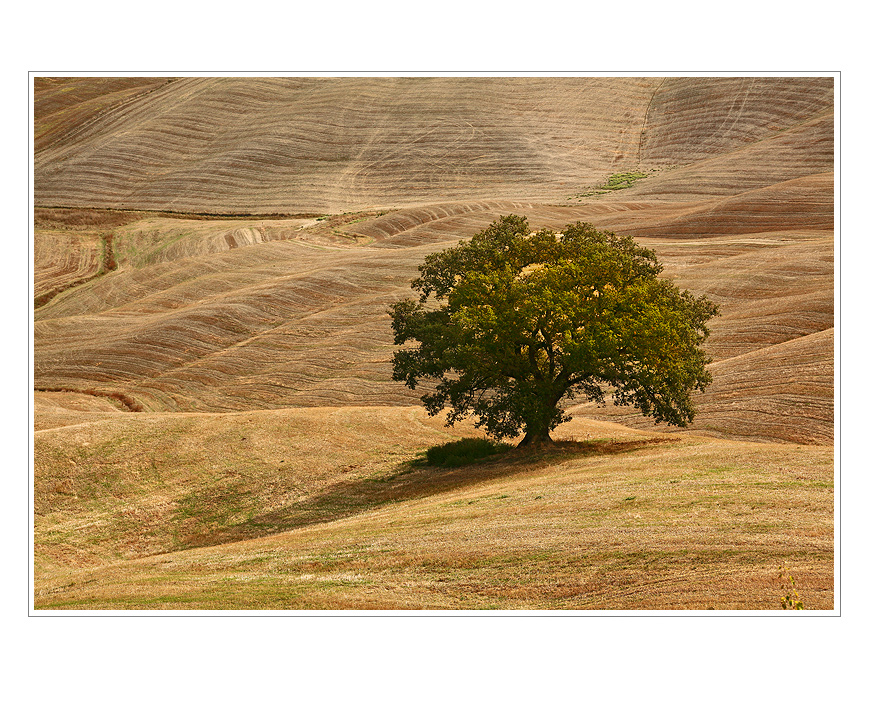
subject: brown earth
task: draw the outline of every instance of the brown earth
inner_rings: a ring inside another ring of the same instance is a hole
[[[193,78],[169,82],[134,100],[120,100],[73,134],[47,144],[36,156],[35,192],[37,204],[210,212],[336,212],[446,201],[515,198],[556,203],[616,171],[693,166],[677,184],[666,183],[654,193],[670,198],[739,191],[832,169],[832,79],[526,78],[286,78]],[[42,114],[40,97],[49,89],[37,84],[36,130],[58,113]],[[715,174],[705,177],[694,172],[711,159]]]
[[[526,215],[532,227],[559,227],[581,219],[632,237],[655,250],[676,283],[719,304],[708,346],[714,383],[698,400],[698,419],[689,431],[670,432],[623,408],[578,406],[577,414],[693,442],[732,441],[737,454],[743,442],[790,443],[833,444],[834,257],[833,80],[824,78],[672,78],[156,79],[35,79],[35,368],[38,503],[71,477],[64,472],[85,455],[75,432],[85,427],[123,439],[149,417],[163,429],[147,452],[159,464],[168,437],[183,435],[187,413],[217,413],[270,423],[268,413],[313,412],[411,413],[419,394],[391,381],[391,334],[386,306],[410,293],[409,284],[424,256],[473,235],[503,213]],[[113,525],[99,547],[76,543],[74,563],[41,561],[38,580],[56,568],[60,582],[87,563],[117,570],[136,555],[111,540],[134,540],[136,519],[121,531],[104,502],[87,506],[92,522]],[[37,517],[41,546],[51,524],[76,525],[74,502],[49,503]],[[652,607],[617,594],[600,600],[557,601],[568,607]],[[622,191],[602,188],[610,173],[644,172],[646,176]],[[142,499],[176,515],[183,496],[157,493]],[[822,567],[805,567],[822,590],[832,588],[831,560]],[[254,511],[275,511],[274,491],[257,488]],[[459,600],[427,600],[417,592],[408,601],[422,607],[462,607]],[[150,533],[169,513],[141,506]],[[431,441],[422,434],[402,440],[402,457]],[[680,581],[653,603],[678,608]],[[215,523],[200,529],[203,546],[230,528]],[[188,544],[176,529],[176,542],[144,540],[171,551]],[[397,599],[368,592],[369,602],[397,608]],[[708,607],[695,587],[683,607]],[[821,492],[810,511],[823,512],[832,494]],[[519,579],[491,603],[528,587]],[[215,476],[190,478],[201,493]],[[329,514],[336,520],[362,520],[339,510]],[[307,595],[298,607],[327,607]],[[365,607],[352,597],[334,607]],[[335,443],[357,435],[329,435]]]

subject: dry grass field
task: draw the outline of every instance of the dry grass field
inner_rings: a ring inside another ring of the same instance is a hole
[[[825,78],[327,78],[35,79],[34,232],[34,605],[35,609],[732,609],[777,610],[790,573],[807,609],[833,609],[834,265],[833,80]],[[581,404],[548,451],[516,452],[459,469],[434,469],[421,458],[428,447],[479,433],[470,422],[450,429],[418,407],[418,393],[392,381],[389,304],[411,294],[409,286],[425,256],[466,239],[508,212],[526,216],[533,228],[557,228],[579,220],[634,237],[657,252],[668,278],[719,305],[708,346],[714,383],[698,399],[697,421],[686,431],[658,426],[629,409]],[[613,187],[612,175],[642,173],[629,187]]]

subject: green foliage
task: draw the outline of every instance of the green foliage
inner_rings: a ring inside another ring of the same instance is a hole
[[[633,185],[634,182],[639,179],[646,178],[648,175],[641,172],[629,172],[625,173],[616,173],[609,176],[606,184],[601,187],[605,190],[617,190],[627,188]]]
[[[509,449],[510,445],[482,438],[464,438],[459,440],[432,447],[426,451],[426,459],[429,465],[448,467],[455,467],[474,463],[484,458],[505,452]]]
[[[580,221],[558,233],[548,230],[531,232],[525,217],[504,216],[466,242],[427,257],[411,287],[419,293],[419,300],[407,299],[394,304],[390,309],[395,345],[408,345],[393,354],[393,378],[413,388],[428,378],[438,382],[434,390],[421,396],[424,406],[432,416],[449,407],[448,424],[475,413],[479,425],[496,438],[513,437],[525,431],[525,443],[549,439],[549,431],[569,418],[558,405],[579,395],[600,404],[610,390],[617,405],[633,405],[656,420],[685,427],[695,416],[690,392],[704,389],[712,379],[704,367],[709,360],[699,347],[709,334],[706,323],[718,310],[706,297],[697,298],[658,276],[662,270],[652,250],[637,246],[630,237],[619,237]]]
[[[649,174],[637,171],[632,172],[616,173],[610,175],[605,183],[593,189],[568,197],[567,199],[579,198],[597,195],[602,195],[611,191],[625,189],[631,187],[635,181],[648,177]]]
[[[780,599],[782,609],[789,610],[804,610],[805,608],[796,589],[795,579],[784,567],[780,567],[780,577],[786,581],[782,587],[785,593]]]

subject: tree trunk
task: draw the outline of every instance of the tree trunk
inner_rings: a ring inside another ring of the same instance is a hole
[[[529,431],[521,441],[518,446],[520,447],[531,446],[536,446],[553,443],[548,430],[544,430],[540,432],[535,432]]]

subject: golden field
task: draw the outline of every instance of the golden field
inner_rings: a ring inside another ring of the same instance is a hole
[[[38,609],[399,609],[778,610],[791,574],[807,609],[833,609],[834,265],[833,80],[824,78],[674,78],[36,79],[34,179],[34,607]],[[421,459],[427,447],[480,432],[470,423],[448,429],[417,406],[418,394],[391,380],[389,304],[408,295],[424,256],[468,238],[507,212],[526,216],[533,228],[557,228],[582,219],[655,248],[669,278],[720,306],[708,345],[714,382],[698,399],[697,421],[687,430],[666,429],[622,408],[579,405],[549,451],[511,453],[464,469],[433,469]],[[644,173],[628,188],[608,189],[610,175]]]

